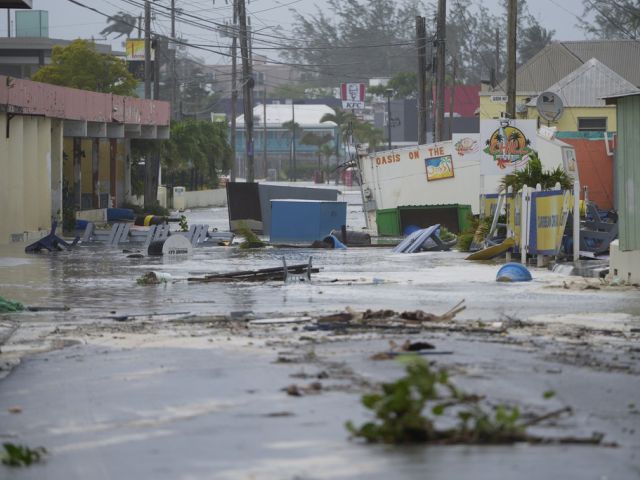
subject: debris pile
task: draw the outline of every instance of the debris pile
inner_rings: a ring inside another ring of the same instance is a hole
[[[441,315],[434,314],[418,310],[413,311],[397,312],[393,310],[367,310],[363,312],[357,312],[348,307],[345,312],[324,316],[318,318],[316,324],[319,329],[335,330],[342,329],[388,329],[412,327],[419,327],[426,323],[435,322],[450,322],[459,313],[466,309],[463,300],[448,311]]]

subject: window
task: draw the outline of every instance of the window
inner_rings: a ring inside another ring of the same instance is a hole
[[[578,131],[607,131],[607,120],[606,116],[601,118],[578,118]]]

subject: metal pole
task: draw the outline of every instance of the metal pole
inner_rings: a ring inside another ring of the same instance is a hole
[[[495,34],[495,62],[494,66],[495,72],[495,84],[492,86],[495,87],[499,81],[500,73],[500,34],[499,29],[496,29]]]
[[[446,13],[446,0],[438,0],[437,35],[437,42],[436,46],[437,62],[436,91],[436,136],[435,141],[439,142],[444,140],[444,100],[445,66],[445,47]]]
[[[295,111],[295,102],[296,101],[292,100],[292,162],[293,164],[292,169],[292,173],[293,181],[297,181],[297,175],[296,168],[297,170],[296,159],[296,134]]]
[[[7,29],[8,29],[7,33],[7,37],[10,38],[11,36],[11,24],[10,9],[7,9]]]
[[[160,100],[160,47],[160,42],[158,38],[153,41],[154,51],[154,58],[153,65],[154,75],[153,100]]]
[[[266,179],[268,170],[267,151],[267,120],[266,87],[266,83],[263,89],[263,170],[264,176]]]
[[[454,132],[454,127],[453,123],[454,119],[455,95],[456,77],[457,71],[457,58],[453,55],[452,64],[452,79],[450,92],[449,119],[449,139],[451,139]]]
[[[171,104],[171,117],[175,120],[176,114],[177,88],[176,69],[176,45],[175,41],[176,37],[175,28],[175,0],[171,0],[171,39],[173,43],[172,45],[170,58],[171,64],[171,98],[170,96]]]
[[[145,45],[145,54],[144,67],[145,85],[144,89],[145,99],[151,99],[151,51],[150,28],[151,30],[150,21],[150,5],[149,0],[145,0]]]
[[[580,244],[580,183],[577,174],[574,178],[574,183],[573,194],[574,198],[573,215],[573,259],[574,263],[578,262],[579,258]]]
[[[509,118],[515,119],[516,87],[516,54],[517,4],[517,0],[508,0],[508,24],[507,28],[508,32],[507,45],[507,99],[506,112]]]

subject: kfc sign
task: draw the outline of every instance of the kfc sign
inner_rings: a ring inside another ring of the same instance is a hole
[[[342,105],[344,109],[357,109],[361,110],[364,109],[365,103],[365,84],[359,83],[343,83],[341,86],[341,95]]]

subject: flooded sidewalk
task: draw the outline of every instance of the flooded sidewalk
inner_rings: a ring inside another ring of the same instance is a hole
[[[130,258],[120,249],[91,246],[60,253],[25,256],[17,246],[0,250],[0,295],[30,305],[54,307],[48,311],[0,315],[0,327],[3,332],[0,360],[5,376],[0,382],[0,440],[48,449],[44,463],[21,469],[0,466],[1,478],[308,479],[367,478],[519,478],[636,478],[640,471],[640,406],[638,402],[640,366],[640,293],[636,287],[610,287],[595,280],[567,276],[531,267],[532,282],[505,284],[494,281],[499,264],[466,262],[464,252],[428,252],[406,255],[392,253],[390,248],[368,247],[339,250],[271,247],[245,251],[234,246],[196,248],[190,259]],[[485,397],[489,405],[509,404],[537,414],[568,406],[574,413],[535,427],[533,431],[549,437],[587,437],[599,431],[612,446],[563,445],[449,446],[373,446],[349,439],[345,421],[361,423],[370,418],[359,397],[404,374],[399,362],[375,360],[371,357],[407,340],[429,342],[440,353],[423,357],[438,367],[447,367],[457,385]],[[366,310],[419,311],[441,315],[464,300],[465,309],[449,320],[385,328],[329,328],[320,319],[331,314],[362,315]],[[307,262],[320,269],[308,282],[252,282],[194,283],[188,277],[282,266]],[[226,208],[188,211],[188,221],[226,229]],[[354,195],[348,207],[349,228],[362,228],[362,208]],[[162,272],[169,281],[156,285],[138,285],[135,280],[150,271]],[[542,398],[550,390],[554,398]]]

